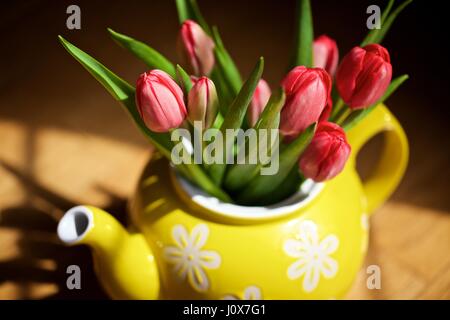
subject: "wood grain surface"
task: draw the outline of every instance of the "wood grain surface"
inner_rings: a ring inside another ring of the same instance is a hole
[[[64,248],[55,236],[56,225],[63,212],[75,204],[91,204],[105,208],[123,221],[127,197],[131,194],[141,170],[151,154],[151,148],[135,128],[116,102],[57,44],[56,35],[61,34],[95,56],[132,83],[146,67],[109,40],[105,28],[109,26],[149,43],[175,61],[176,15],[173,3],[166,1],[128,1],[122,4],[97,1],[78,1],[82,11],[82,31],[69,31],[65,27],[67,1],[30,1],[13,5],[1,4],[0,26],[2,41],[0,77],[0,299],[51,299],[106,298],[93,273],[90,252],[85,247]],[[420,90],[423,83],[421,71],[410,70],[412,81],[387,103],[404,126],[411,144],[411,161],[404,180],[392,198],[371,217],[370,244],[365,265],[348,295],[348,299],[450,299],[450,224],[448,108],[444,113],[439,100]],[[215,5],[200,1],[208,18],[221,27],[224,40],[234,55],[243,74],[247,74],[259,55],[266,57],[265,78],[274,86],[286,71],[292,27],[293,10],[278,7],[275,1],[262,2],[257,13],[249,9],[255,2],[244,3],[242,10],[236,10],[227,0]],[[394,32],[390,44],[395,70],[404,71],[416,65],[404,45],[392,40],[403,35]],[[358,19],[334,31],[334,37],[342,40],[342,50],[348,50],[360,35],[351,31],[360,28]],[[66,290],[66,266],[77,263],[82,269],[82,290]],[[369,172],[380,146],[381,139],[375,139],[360,157],[362,175]],[[367,277],[366,266],[375,264],[381,267],[381,290],[369,290],[366,285]],[[316,21],[325,21],[316,32],[324,32],[332,14],[321,10]],[[293,1],[286,1],[285,6],[293,7]]]

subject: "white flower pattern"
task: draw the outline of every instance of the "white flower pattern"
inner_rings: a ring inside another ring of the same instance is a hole
[[[205,269],[215,269],[219,267],[221,263],[221,257],[216,251],[208,250],[201,250],[206,243],[209,235],[209,230],[206,224],[197,224],[189,234],[185,227],[181,225],[175,225],[172,230],[172,237],[175,242],[175,246],[167,246],[164,250],[164,258],[171,264],[173,264],[173,270],[181,280],[188,279],[189,284],[198,292],[204,292],[209,289],[210,283],[207,275]]]
[[[249,286],[245,288],[243,295],[242,300],[263,300],[261,289],[256,286]],[[233,295],[229,294],[231,295],[227,295],[222,299],[227,300],[237,300],[241,299],[236,295]]]
[[[327,235],[324,239],[320,241],[316,224],[311,221],[307,220],[300,223],[299,230],[296,239],[289,239],[285,241],[283,247],[286,254],[291,257],[298,259],[288,267],[287,274],[289,279],[294,280],[303,276],[302,288],[306,292],[311,292],[315,290],[318,285],[321,274],[326,278],[333,278],[336,274],[338,270],[338,264],[336,260],[329,256],[337,250],[339,245],[339,239],[333,234]]]

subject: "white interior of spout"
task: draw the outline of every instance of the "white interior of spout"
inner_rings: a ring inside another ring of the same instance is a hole
[[[77,242],[81,240],[85,235],[93,226],[93,215],[91,211],[86,207],[82,206],[78,206],[72,208],[64,214],[58,225],[57,230],[58,237],[66,244],[72,244]]]

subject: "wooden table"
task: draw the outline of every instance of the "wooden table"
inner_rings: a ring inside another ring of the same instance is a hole
[[[6,7],[0,13],[0,35],[9,43],[1,52],[0,105],[0,299],[35,298],[106,298],[93,275],[90,253],[86,247],[64,248],[55,237],[56,222],[65,210],[76,204],[87,203],[106,208],[123,220],[126,203],[141,170],[151,154],[150,147],[133,126],[123,111],[93,79],[63,51],[56,41],[56,35],[60,33],[96,56],[126,79],[133,83],[145,67],[109,40],[104,28],[110,25],[118,30],[149,42],[166,54],[171,59],[175,59],[173,40],[177,31],[174,7],[166,2],[149,3],[113,4],[107,11],[101,3],[80,2],[83,16],[81,32],[65,30],[65,12],[68,2],[31,1],[26,4]],[[389,202],[371,217],[370,246],[365,265],[379,264],[382,273],[381,290],[369,290],[366,286],[367,273],[364,267],[347,298],[351,299],[450,299],[450,239],[449,160],[447,120],[448,114],[436,111],[420,112],[422,106],[431,106],[425,95],[416,90],[419,84],[413,81],[388,102],[404,125],[411,143],[411,162],[404,181]],[[213,21],[222,26],[224,38],[235,55],[244,74],[248,73],[259,53],[265,55],[267,70],[264,77],[275,85],[286,69],[276,61],[288,60],[287,39],[291,25],[279,23],[267,24],[272,19],[279,22],[292,17],[289,10],[270,10],[271,3],[263,4],[258,17],[248,10],[234,11],[226,2],[219,8],[207,7],[206,11]],[[65,285],[66,267],[77,263],[82,269],[82,291],[68,291]],[[374,142],[361,157],[366,171],[377,150],[378,142]],[[255,20],[236,36],[238,23]],[[148,19],[149,12],[161,12],[161,18]],[[233,16],[226,20],[220,13],[233,12]],[[403,48],[393,45],[400,57]],[[345,28],[340,36],[345,37]],[[164,29],[166,36],[159,34]]]

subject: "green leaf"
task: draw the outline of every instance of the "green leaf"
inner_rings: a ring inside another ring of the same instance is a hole
[[[220,112],[225,115],[228,108],[228,107],[232,102],[235,96],[236,95],[234,95],[230,93],[230,89],[226,81],[224,76],[219,68],[216,65],[212,71],[210,75],[211,79],[214,83],[216,87],[219,98],[220,104]]]
[[[186,0],[176,0],[176,4],[179,20],[179,21],[181,25],[184,21],[192,18],[192,15],[191,15],[189,2]]]
[[[295,44],[296,44],[294,58],[294,66],[303,65],[307,67],[313,67],[313,54],[312,50],[313,38],[313,23],[310,2],[309,0],[299,0],[298,7],[298,11],[297,26]]]
[[[255,66],[248,79],[245,83],[230,107],[222,125],[221,130],[230,129],[238,129],[241,125],[247,110],[247,108],[253,96],[255,90],[258,83],[261,78],[264,67],[264,59],[265,58],[261,57]]]
[[[66,50],[95,78],[104,86],[115,99],[121,102],[131,116],[135,123],[142,132],[146,136],[156,145],[165,156],[170,156],[171,143],[169,135],[165,133],[156,133],[151,131],[146,127],[139,114],[135,105],[135,89],[125,81],[116,75],[95,59],[83,51],[79,49],[60,36],[59,35],[59,40]]]
[[[211,30],[208,24],[202,15],[196,0],[176,0],[176,4],[180,23],[181,24],[186,20],[191,20],[196,21],[207,34],[211,36],[212,34]]]
[[[228,190],[238,190],[245,186],[250,180],[258,174],[262,166],[263,165],[259,162],[255,164],[250,163],[250,159],[258,159],[259,147],[259,142],[254,145],[247,145],[245,149],[247,153],[245,156],[245,164],[234,164],[227,172],[224,182],[225,188]],[[261,128],[269,131],[278,128],[280,111],[284,104],[285,100],[285,93],[281,88],[272,94],[268,102],[254,128],[257,134]],[[267,146],[268,150],[265,154],[269,155],[271,151],[271,147]],[[238,157],[243,150],[239,150],[238,153]],[[259,137],[257,139],[258,142]]]
[[[385,36],[388,31],[392,25],[396,18],[403,10],[406,7],[413,1],[411,0],[407,0],[397,7],[388,17],[385,22],[384,21],[381,28],[377,34],[376,39],[375,38],[376,43],[381,43]]]
[[[93,58],[67,41],[62,36],[58,36],[60,42],[64,47],[77,61],[81,63],[83,67],[95,77],[108,91],[116,100],[120,101],[128,99],[132,95],[134,95],[134,88],[109,70],[103,65]]]
[[[141,131],[159,150],[164,156],[171,160],[171,154],[172,142],[168,133],[155,133],[148,129],[138,113],[135,103],[135,89],[125,81],[116,75],[95,59],[83,51],[79,49],[64,39],[63,37],[59,36],[59,40],[66,50],[92,75],[106,88],[115,99],[121,102],[132,118],[137,126]],[[225,192],[215,186],[206,174],[198,165],[193,164],[177,165],[178,169],[191,180],[192,180],[207,192],[223,201],[229,202],[231,200]]]
[[[181,85],[186,96],[187,96],[193,85],[191,79],[189,75],[181,66],[177,64],[176,69],[177,77]]]
[[[257,85],[262,75],[264,64],[264,59],[261,57],[247,80],[229,108],[220,129],[222,135],[224,138],[225,149],[223,145],[222,147],[223,160],[221,164],[216,163],[210,166],[209,171],[211,177],[217,186],[221,184],[226,168],[226,156],[235,141],[226,141],[226,129],[239,129],[241,126],[249,104],[252,98]]]
[[[381,18],[381,22],[387,21],[386,20],[388,16],[391,11],[392,8],[395,1],[396,0],[389,0],[389,1],[385,9],[382,14]]]
[[[239,71],[236,66],[233,60],[227,51],[224,46],[217,27],[213,26],[212,32],[213,38],[215,42],[215,51],[216,63],[224,80],[228,86],[229,90],[232,92],[233,96],[236,96],[241,88],[242,84],[242,80]]]
[[[286,97],[284,90],[281,87],[273,93],[255,125],[255,130],[263,129],[267,129],[278,128],[279,114],[281,110],[284,105]]]
[[[196,0],[188,0],[190,5],[190,10],[192,19],[196,21],[202,28],[207,34],[211,36],[212,34],[211,30],[208,24],[202,15]]]
[[[220,129],[218,128],[220,128],[222,124],[224,119],[221,113],[219,112],[217,115],[215,120],[212,126],[212,128]],[[220,97],[219,100],[220,102]]]
[[[350,115],[344,122],[342,126],[345,131],[349,131],[352,128],[369,114],[373,111],[373,109],[386,100],[410,77],[407,75],[402,75],[392,80],[389,86],[383,96],[374,104],[368,108],[354,111]]]
[[[176,75],[176,71],[174,65],[166,58],[161,54],[144,43],[127,36],[119,33],[109,28],[107,29],[111,36],[119,45],[128,50],[137,57],[145,63],[149,68],[154,69],[159,69],[167,72],[173,79]]]
[[[265,198],[270,197],[272,193],[276,191],[279,188],[283,188],[282,183],[297,163],[299,158],[310,142],[314,135],[316,124],[314,124],[309,127],[283,150],[280,152],[279,159],[279,172],[275,175],[259,175],[252,179],[245,189],[241,192],[237,198],[237,202],[241,204],[257,204]]]

